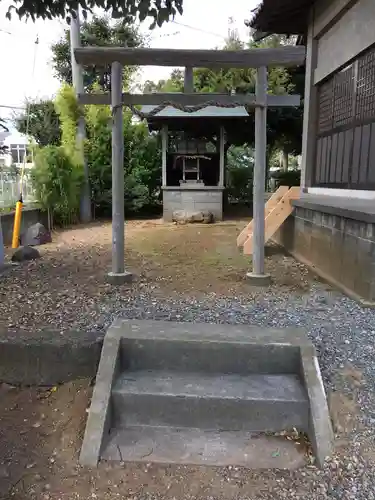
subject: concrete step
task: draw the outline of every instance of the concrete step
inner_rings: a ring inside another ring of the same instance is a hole
[[[273,329],[244,325],[177,323],[170,322],[116,319],[106,333],[80,456],[80,464],[95,467],[101,458],[119,460],[220,465],[237,464],[246,467],[279,467],[292,468],[297,459],[280,463],[278,458],[284,456],[283,446],[298,446],[284,440],[274,442],[268,433],[294,428],[308,432],[318,465],[322,465],[331,452],[332,432],[324,389],[315,350],[305,333],[298,329]]]
[[[300,346],[304,338],[299,329],[266,329],[244,325],[222,325],[183,323],[168,323],[160,321],[149,321],[145,327],[143,322],[141,329],[137,324],[126,322],[121,323],[121,340],[120,349],[122,370],[159,370],[213,373],[268,374],[294,374],[300,372]]]
[[[185,373],[170,371],[136,371],[122,373],[112,391],[114,425],[125,427],[136,425],[187,427],[205,429],[245,430],[254,431],[277,431],[294,428],[307,430],[309,409],[307,395],[297,375],[256,375]]]
[[[122,429],[112,429],[107,442],[102,452],[101,458],[109,461],[142,462],[150,463],[216,466],[236,466],[254,469],[295,469],[301,467],[305,464],[304,450],[302,445],[279,437],[260,435],[242,431],[209,431],[200,429],[140,426],[135,426]]]

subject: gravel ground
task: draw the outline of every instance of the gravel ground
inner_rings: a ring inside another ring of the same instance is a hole
[[[206,302],[180,299],[155,300],[145,293],[115,308],[103,307],[103,314],[111,319],[120,315],[127,318],[145,319],[149,318],[178,321],[242,324],[278,327],[302,327],[307,330],[318,351],[322,373],[329,399],[335,430],[337,434],[336,453],[324,471],[309,469],[303,472],[278,473],[274,476],[278,486],[270,493],[262,493],[254,498],[274,499],[279,498],[339,499],[368,500],[375,499],[375,448],[374,444],[375,402],[374,394],[375,378],[374,354],[375,350],[375,311],[364,308],[338,293],[326,290],[320,285],[315,285],[309,293],[299,297],[278,298],[266,293],[261,300],[249,302],[243,298],[222,299],[210,297]],[[300,494],[305,488],[306,494]]]
[[[48,323],[75,310],[75,317],[68,322],[69,326],[104,331],[114,317],[219,323],[238,323],[278,327],[297,326],[307,330],[317,349],[336,434],[335,453],[322,471],[310,466],[298,471],[265,471],[260,473],[233,468],[213,469],[181,467],[125,466],[121,468],[108,467],[104,464],[96,471],[88,473],[74,465],[68,480],[52,471],[59,484],[70,484],[70,490],[57,490],[24,497],[15,487],[13,498],[21,500],[28,498],[62,500],[98,498],[102,500],[120,498],[135,500],[217,500],[306,499],[375,500],[375,446],[374,442],[375,404],[374,392],[375,376],[374,352],[375,326],[375,310],[365,309],[311,277],[305,268],[289,258],[279,256],[273,263],[286,268],[288,275],[298,274],[298,278],[289,283],[289,289],[279,277],[275,286],[263,291],[253,291],[237,285],[225,275],[218,289],[202,288],[201,293],[194,297],[179,290],[175,275],[173,287],[167,292],[163,286],[169,283],[168,260],[161,261],[151,272],[144,254],[141,263],[153,279],[144,275],[131,290],[125,289],[115,292],[94,282],[96,292],[85,295],[86,307],[77,299],[67,300],[64,296],[66,281],[58,292],[61,306],[52,314],[44,308],[42,318]],[[16,324],[14,318],[10,313],[2,325],[11,328]],[[26,277],[21,270],[18,276],[18,294]],[[42,264],[50,269],[59,265],[55,255],[50,264]],[[192,265],[183,277],[184,284],[194,270]],[[92,281],[91,270],[86,267],[83,272]],[[231,290],[226,294],[221,292],[226,282]],[[65,280],[66,267],[58,271]],[[80,313],[76,312],[74,300],[78,300]],[[25,325],[32,317],[30,311],[25,317]],[[200,280],[210,280],[214,275],[208,274]],[[48,306],[56,305],[56,296]],[[30,307],[36,307],[30,296]],[[49,284],[40,284],[39,291]],[[79,265],[76,261],[75,268],[78,273]]]
[[[141,293],[136,297],[127,297],[117,302],[101,306],[101,313],[107,324],[117,315],[129,318],[147,318],[198,322],[237,323],[249,323],[261,326],[297,326],[305,328],[318,349],[321,368],[329,398],[336,435],[335,453],[324,469],[319,471],[313,465],[297,471],[265,471],[259,473],[236,468],[212,469],[184,467],[161,467],[124,465],[123,469],[102,464],[98,471],[87,474],[84,470],[75,469],[73,484],[69,473],[70,496],[64,496],[59,489],[55,495],[51,490],[47,495],[30,497],[55,500],[100,498],[112,500],[118,497],[135,500],[194,500],[240,500],[310,499],[375,500],[375,448],[374,443],[375,403],[373,391],[375,380],[375,368],[373,363],[375,311],[363,308],[338,293],[327,290],[318,284],[313,286],[310,292],[299,297],[287,298],[276,298],[266,292],[261,300],[248,302],[245,298],[218,298],[210,295],[205,302],[183,298],[157,298],[152,291]],[[60,487],[66,482],[58,475]],[[15,496],[21,500],[28,497]]]

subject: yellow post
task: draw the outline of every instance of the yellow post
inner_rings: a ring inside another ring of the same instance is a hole
[[[19,247],[19,241],[21,226],[22,208],[23,204],[21,200],[16,203],[16,209],[15,213],[13,230],[12,243],[12,248],[14,249]]]

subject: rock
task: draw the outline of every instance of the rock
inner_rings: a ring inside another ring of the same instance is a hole
[[[40,254],[39,254],[38,250],[30,246],[22,246],[24,247],[19,247],[14,253],[12,257],[12,262],[21,262],[33,260],[40,258]]]
[[[208,211],[196,211],[182,210],[178,210],[173,212],[172,216],[172,220],[177,223],[181,224],[194,223],[203,223],[208,224],[213,222],[214,218],[212,213]]]
[[[41,245],[52,242],[51,233],[44,226],[44,225],[38,222],[39,223],[34,224],[27,229],[25,233],[21,237],[21,241],[22,245],[27,246],[34,246]]]

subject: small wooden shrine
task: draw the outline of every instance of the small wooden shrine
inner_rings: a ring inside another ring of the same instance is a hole
[[[171,107],[167,107],[155,115],[151,115],[147,120],[150,130],[161,130],[162,136],[162,179],[163,201],[163,219],[170,222],[175,211],[197,212],[202,211],[212,213],[214,220],[223,220],[223,192],[225,188],[225,155],[226,131],[231,127],[238,127],[238,121],[245,122],[249,119],[249,115],[244,106],[229,108],[214,106],[209,106],[203,109],[191,113]],[[142,113],[149,114],[156,106],[143,106]]]

